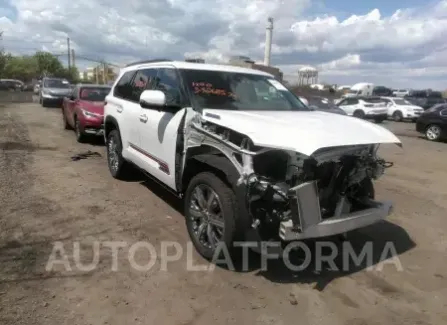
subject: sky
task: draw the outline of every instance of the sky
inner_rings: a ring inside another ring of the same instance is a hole
[[[208,62],[226,62],[231,55],[247,55],[256,61],[263,61],[266,19],[270,16],[274,18],[272,57],[271,64],[282,69],[286,79],[292,82],[297,79],[299,69],[304,66],[313,66],[319,70],[319,81],[344,85],[351,85],[358,82],[369,82],[394,88],[447,89],[447,0],[415,0],[399,1],[369,0],[134,0],[0,0],[0,31],[4,32],[0,44],[6,51],[21,54],[31,54],[37,50],[45,50],[58,55],[66,65],[67,37],[76,54],[76,64],[81,70],[94,64],[89,60],[103,60],[119,65],[142,59],[158,58],[181,59],[192,56],[204,58]]]

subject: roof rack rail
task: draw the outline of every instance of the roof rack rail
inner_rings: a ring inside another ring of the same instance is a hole
[[[161,58],[162,59],[158,59],[144,60],[135,62],[127,64],[126,67],[142,64],[150,63],[163,62],[169,62],[173,61],[169,59],[165,59]]]

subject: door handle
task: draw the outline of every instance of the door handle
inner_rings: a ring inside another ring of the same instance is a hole
[[[120,106],[119,105],[116,109],[118,113],[121,113],[123,110],[124,109]]]
[[[144,114],[141,114],[139,118],[141,122],[146,123],[148,121],[148,117]]]

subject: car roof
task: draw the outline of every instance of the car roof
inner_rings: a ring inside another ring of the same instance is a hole
[[[158,61],[131,65],[123,68],[121,72],[124,72],[142,69],[144,68],[164,66],[172,66],[178,69],[199,70],[203,70],[240,73],[259,75],[266,76],[274,78],[273,75],[263,71],[254,69],[224,64],[213,64],[199,63],[180,61],[160,61],[156,60]]]

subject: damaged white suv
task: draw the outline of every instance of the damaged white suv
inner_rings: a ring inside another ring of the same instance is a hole
[[[187,228],[193,243],[200,254],[208,259],[212,258],[219,243],[232,250],[236,241],[253,240],[257,243],[275,240],[284,243],[292,241],[340,234],[375,223],[389,215],[392,209],[392,203],[375,201],[372,180],[379,178],[388,164],[375,155],[380,143],[402,144],[394,134],[382,127],[369,122],[344,116],[311,110],[271,75],[261,71],[231,66],[158,60],[133,63],[122,70],[106,100],[105,113],[105,135],[108,163],[112,177],[124,178],[130,163],[137,166],[183,199]]]

